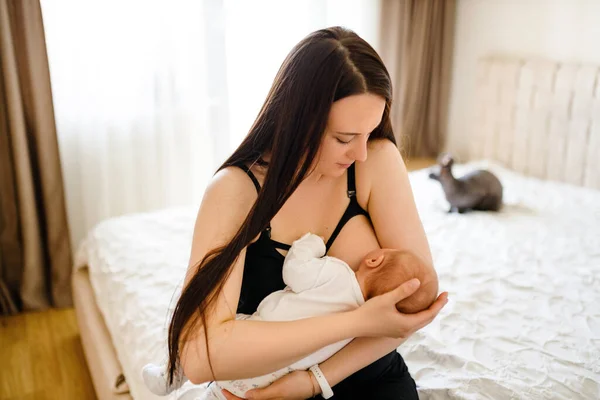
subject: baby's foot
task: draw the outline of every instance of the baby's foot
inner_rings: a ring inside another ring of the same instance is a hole
[[[157,395],[164,396],[169,394],[175,390],[179,389],[188,380],[179,369],[174,376],[173,383],[169,386],[167,376],[167,371],[165,367],[152,364],[148,364],[143,367],[142,374],[144,382],[148,389],[153,393]]]

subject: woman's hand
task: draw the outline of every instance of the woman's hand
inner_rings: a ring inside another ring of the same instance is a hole
[[[298,370],[286,375],[264,388],[251,390],[246,393],[246,399],[265,400],[301,400],[311,398],[313,393],[313,384],[307,371]],[[235,400],[242,399],[224,390],[223,393],[228,400]]]
[[[385,337],[405,339],[418,330],[429,324],[437,315],[447,302],[447,293],[445,292],[439,295],[435,302],[426,310],[413,314],[402,314],[396,308],[397,303],[413,294],[419,287],[420,283],[418,279],[413,279],[404,283],[392,291],[369,299],[365,304],[351,312],[355,313],[358,321],[357,325],[360,333],[358,336]]]

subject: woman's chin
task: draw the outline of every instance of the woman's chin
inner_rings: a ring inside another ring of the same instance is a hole
[[[344,175],[348,167],[335,163],[328,168],[324,168],[322,167],[317,169],[315,172],[320,175],[325,177],[332,178],[338,178]]]
[[[346,168],[342,168],[336,165],[336,168],[333,168],[328,171],[329,172],[323,175],[325,175],[332,178],[338,178],[342,176],[343,176],[346,171]]]

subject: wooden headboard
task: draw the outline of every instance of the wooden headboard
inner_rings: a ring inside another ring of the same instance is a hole
[[[561,63],[544,60],[532,60],[501,57],[488,57],[479,61],[476,88],[475,109],[471,120],[469,159],[490,159],[518,172],[543,179],[555,180],[592,188],[600,189],[600,66]]]

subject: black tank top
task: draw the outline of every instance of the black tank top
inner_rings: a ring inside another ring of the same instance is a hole
[[[282,276],[282,268],[285,257],[276,249],[289,250],[290,245],[272,240],[270,236],[271,230],[270,225],[262,232],[258,240],[247,247],[241,290],[237,311],[238,313],[251,314],[255,312],[259,304],[265,297],[274,292],[286,288]],[[347,194],[350,199],[349,204],[325,246],[328,251],[343,227],[353,216],[364,215],[368,217],[368,213],[359,205],[356,197],[355,174],[355,165],[353,164],[347,169]],[[253,182],[258,192],[260,189],[260,184],[252,172],[244,165],[237,166],[245,171]]]

